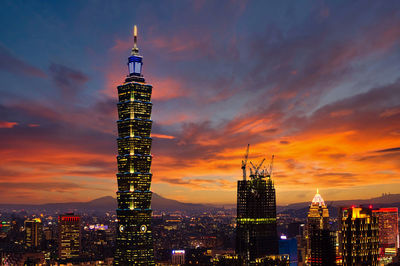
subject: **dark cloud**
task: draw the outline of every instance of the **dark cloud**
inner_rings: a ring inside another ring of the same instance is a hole
[[[82,89],[85,84],[89,79],[86,75],[79,71],[62,65],[53,63],[49,68],[50,75],[55,84],[61,89],[62,95],[63,97],[67,97],[69,99],[73,99],[76,95]]]
[[[395,148],[391,148],[380,150],[374,151],[380,153],[395,152],[400,152],[400,147],[393,147]]]
[[[47,76],[43,71],[38,68],[35,67],[14,56],[8,49],[1,44],[0,45],[0,70],[6,71],[14,74],[19,75],[22,73],[29,76],[39,77],[40,78],[44,78]]]

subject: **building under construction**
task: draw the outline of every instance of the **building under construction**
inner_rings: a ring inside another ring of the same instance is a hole
[[[251,262],[268,255],[278,254],[277,224],[276,221],[276,200],[274,184],[271,178],[272,171],[273,157],[268,168],[262,168],[265,158],[257,166],[250,162],[251,167],[249,167],[250,173],[249,178],[247,178],[247,162],[249,150],[248,145],[244,160],[242,162],[243,180],[238,181],[237,194],[237,208],[236,251],[239,257],[247,262]]]

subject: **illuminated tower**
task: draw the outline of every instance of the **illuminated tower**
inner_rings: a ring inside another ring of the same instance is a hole
[[[307,231],[311,231],[313,229],[328,229],[329,219],[329,212],[327,207],[322,197],[319,193],[318,189],[317,188],[317,192],[314,197],[310,206],[310,207],[307,218]]]
[[[79,258],[81,250],[81,239],[80,224],[81,220],[79,216],[72,213],[67,213],[67,214],[59,216],[58,226],[59,234],[59,257],[61,260]]]
[[[264,160],[257,166],[250,170],[250,180],[247,180],[245,170],[247,159],[247,154],[242,169],[244,168],[243,176],[243,180],[238,181],[237,194],[237,216],[236,239],[236,251],[239,257],[247,262],[253,262],[258,258],[264,257],[268,255],[274,255],[279,254],[277,234],[276,211],[276,205],[275,190],[273,182],[271,178],[272,166],[272,160],[269,171],[263,170],[261,172],[260,168]]]
[[[334,265],[336,257],[335,254],[335,237],[334,232],[329,231],[328,224],[329,226],[329,212],[327,207],[322,197],[319,193],[318,188],[317,191],[311,203],[307,218],[307,222],[305,234],[306,234],[307,254],[307,259],[308,265]]]
[[[152,157],[150,152],[152,141],[150,136],[152,124],[151,115],[152,105],[151,101],[152,85],[146,84],[141,72],[143,63],[137,47],[137,29],[135,25],[134,30],[134,46],[128,61],[129,72],[123,84],[118,87],[118,135],[118,154],[117,158],[118,166],[117,178],[118,182],[118,189],[117,193],[118,207],[117,211],[118,225],[114,265],[154,265],[153,244],[151,226],[151,201],[152,193],[150,189],[152,175],[150,171]]]
[[[35,218],[31,220],[26,220],[24,224],[25,230],[25,242],[27,247],[37,249],[35,248],[40,248],[42,237],[43,232],[43,228],[42,223],[40,218]]]
[[[379,234],[378,236],[379,227],[378,218],[372,214],[372,209],[368,208],[354,207],[349,208],[341,208],[339,219],[339,246],[342,257],[342,265],[347,266],[353,266],[364,265],[373,266],[378,265],[379,247]]]

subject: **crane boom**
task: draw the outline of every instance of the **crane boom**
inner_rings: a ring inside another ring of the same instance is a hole
[[[265,159],[264,157],[263,159],[260,163],[255,170],[256,174],[258,174],[258,172],[263,163],[264,163]]]
[[[269,173],[268,173],[271,178],[272,174],[273,166],[274,155],[272,155],[272,156],[269,168]]]
[[[247,147],[246,152],[244,158],[244,160],[242,160],[242,168],[241,166],[243,173],[243,180],[246,180],[246,168],[249,152],[249,148],[250,144],[248,144]]]

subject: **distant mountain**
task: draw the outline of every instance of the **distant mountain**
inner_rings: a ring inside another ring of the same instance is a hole
[[[58,211],[62,212],[79,211],[87,211],[110,212],[114,212],[117,207],[117,200],[110,196],[106,196],[87,202],[78,202],[56,203],[41,204],[37,205],[27,204],[0,204],[0,210],[24,210],[31,211],[35,210],[42,211]],[[181,211],[200,212],[208,210],[215,210],[220,209],[211,205],[199,204],[183,203],[178,201],[165,198],[153,192],[152,203],[152,209],[156,211],[166,211],[170,212],[177,211]]]
[[[72,212],[88,211],[103,212],[115,212],[117,205],[117,200],[110,196],[106,196],[86,202],[49,203],[36,205],[28,204],[0,204],[0,211],[7,211],[18,210],[52,212]],[[152,209],[156,211],[164,211],[171,212],[175,211],[194,212],[214,211],[222,209],[221,205],[197,204],[178,202],[180,201],[165,198],[153,192],[152,203]],[[331,216],[335,217],[338,212],[337,208],[342,206],[361,205],[367,205],[371,204],[375,207],[400,207],[400,194],[389,194],[384,196],[368,199],[332,201],[325,201],[328,205]],[[285,206],[277,206],[278,213],[286,213],[296,217],[306,217],[310,203],[311,202],[304,202],[300,203],[296,203]],[[224,208],[235,208],[236,206],[232,204],[225,204]]]

